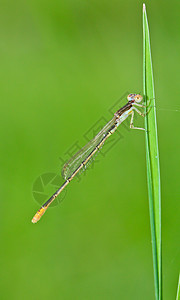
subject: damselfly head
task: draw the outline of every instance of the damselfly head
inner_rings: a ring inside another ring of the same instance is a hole
[[[130,94],[127,96],[127,100],[129,101],[133,101],[139,103],[143,100],[143,97],[139,94]]]
[[[128,102],[129,101],[133,101],[135,96],[138,94],[129,94],[127,97]]]

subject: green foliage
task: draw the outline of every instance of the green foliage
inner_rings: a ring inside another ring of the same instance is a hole
[[[152,65],[150,43],[150,39],[145,3],[143,6],[143,91],[146,104],[149,104],[150,108],[149,112],[145,118],[146,140],[146,150],[147,172],[148,189],[149,197],[149,204],[150,220],[152,241],[153,261],[154,274],[155,286],[155,294],[157,300],[162,298],[161,267],[161,262],[162,258],[161,251],[161,202],[160,179],[159,154],[158,148],[157,125],[156,118],[155,97]]]
[[[180,276],[179,274],[179,279],[178,284],[177,293],[176,300],[179,300],[180,298]]]

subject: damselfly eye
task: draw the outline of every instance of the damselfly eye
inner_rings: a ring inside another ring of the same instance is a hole
[[[129,94],[127,97],[128,102],[129,101],[134,100],[134,99],[136,95],[137,94]]]
[[[134,98],[135,102],[139,103],[140,102],[143,100],[143,97],[139,94],[135,95]]]

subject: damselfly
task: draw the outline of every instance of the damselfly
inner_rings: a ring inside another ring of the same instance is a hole
[[[90,160],[99,150],[103,145],[110,135],[114,133],[119,125],[131,114],[130,127],[132,129],[137,129],[144,130],[144,128],[134,127],[133,121],[134,115],[134,110],[140,115],[144,117],[146,115],[137,109],[137,107],[147,107],[144,105],[139,103],[144,99],[140,94],[129,94],[127,97],[128,103],[121,108],[115,113],[113,118],[107,123],[97,135],[80,150],[64,165],[62,173],[66,181],[64,183],[50,198],[47,202],[43,204],[41,208],[36,213],[32,220],[33,223],[36,223],[46,211],[50,205],[55,199],[64,189],[69,183],[83,168],[87,166]]]

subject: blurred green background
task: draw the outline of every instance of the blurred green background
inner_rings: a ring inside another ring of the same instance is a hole
[[[111,141],[118,140],[112,148],[110,143],[106,146],[104,156],[99,154],[96,161],[80,178],[69,185],[63,203],[49,210],[38,224],[34,225],[30,221],[39,206],[33,194],[34,184],[39,176],[50,173],[61,174],[62,160],[69,158],[67,152],[76,143],[80,146],[84,145],[88,136],[96,132],[96,127],[112,117],[111,111],[118,100],[129,92],[142,92],[142,1],[94,1],[73,1],[13,0],[0,2],[0,80],[1,112],[0,125],[1,147],[0,155],[1,165],[0,185],[1,207],[1,299],[115,299],[154,299],[154,287],[146,176],[145,149],[144,132],[127,130],[130,119],[120,128]],[[157,107],[161,109],[157,111],[162,187],[163,286],[164,299],[175,299],[180,261],[180,230],[179,171],[180,164],[179,153],[179,113],[169,109],[180,109],[179,98],[179,61],[180,45],[179,28],[180,24],[179,13],[180,5],[179,1],[154,1],[146,2],[151,36],[151,42]],[[47,184],[46,188],[50,197],[55,187]],[[141,118],[136,117],[136,125],[143,125]],[[125,99],[119,102],[119,107],[127,103]]]

